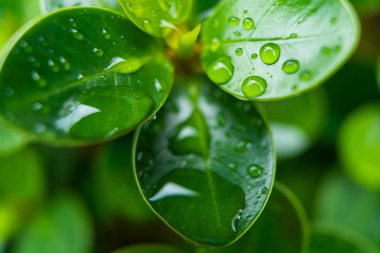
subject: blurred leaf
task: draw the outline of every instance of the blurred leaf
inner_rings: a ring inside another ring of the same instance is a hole
[[[44,176],[41,163],[40,158],[35,152],[29,149],[27,149],[14,155],[0,158],[0,242],[9,239],[25,219],[36,209],[43,197],[45,190]]]
[[[376,103],[362,106],[349,115],[343,124],[340,133],[338,150],[345,169],[348,174],[352,179],[366,187],[368,187],[376,190],[380,190],[380,109],[380,103]]]
[[[9,125],[0,118],[0,157],[10,155],[22,149],[29,142],[30,138],[30,137],[26,135],[26,134],[20,131],[15,129]]]
[[[380,90],[380,55],[379,55],[377,63],[377,79],[379,87]]]
[[[95,204],[101,216],[111,216],[124,217],[130,221],[137,222],[147,222],[156,217],[144,201],[138,189],[133,172],[131,146],[132,148],[132,141],[131,136],[126,138],[114,141],[98,154],[94,164],[93,187],[93,193],[95,196]]]
[[[173,70],[171,65],[158,50],[160,47],[157,41],[140,31],[123,16],[106,9],[77,7],[55,12],[25,28],[24,32],[14,38],[15,43],[1,64],[0,83],[0,111],[6,119],[32,133],[42,141],[70,145],[81,145],[101,141],[125,134],[150,117],[160,108],[167,97],[172,85]]]
[[[330,76],[348,59],[358,42],[360,28],[357,16],[348,2],[344,0],[339,1],[317,0],[285,1],[269,0],[226,0],[219,5],[215,12],[204,24],[202,42],[204,49],[202,56],[203,65],[210,79],[225,91],[239,98],[259,101],[276,100],[295,95],[310,89],[320,84]]]
[[[97,6],[114,9],[117,9],[118,5],[116,0],[40,0],[41,8],[44,12],[47,12],[62,8],[77,6]]]
[[[310,253],[376,253],[380,252],[375,245],[360,235],[352,231],[339,227],[333,225],[319,224],[314,226],[312,230],[311,245],[311,249]]]
[[[194,23],[196,23],[204,20],[210,16],[219,2],[221,1],[219,0],[206,0],[208,1],[202,0],[194,0],[193,3],[193,13],[191,18]]]
[[[142,30],[151,35],[158,37],[165,37],[173,30],[179,29],[175,25],[180,25],[190,16],[193,0],[143,0],[145,1],[137,0],[118,0],[119,4],[130,19]]]
[[[124,249],[122,249],[112,252],[115,253],[180,253],[184,252],[171,246],[162,245],[158,244],[143,244],[141,245],[131,246]]]
[[[362,15],[366,15],[366,16],[370,15],[374,15],[380,13],[380,1],[378,0],[350,0],[354,6]]]
[[[199,252],[210,253],[250,253],[254,252],[271,253],[303,253],[307,252],[309,240],[309,226],[304,209],[295,195],[287,188],[281,184],[276,183],[274,189],[267,206],[258,220],[248,232],[236,243],[226,248],[216,249],[200,249]]]
[[[268,194],[272,187],[275,170],[274,165],[274,153],[272,141],[268,128],[252,104],[236,100],[207,82],[199,80],[184,82],[175,86],[168,103],[157,116],[157,120],[147,123],[136,135],[136,172],[141,190],[147,202],[160,217],[178,233],[191,242],[198,245],[222,246],[232,243],[245,233],[258,217],[268,200]]]
[[[17,253],[75,253],[87,253],[91,251],[93,236],[93,229],[89,215],[84,205],[78,198],[68,195],[55,198],[43,213],[36,218],[24,231],[16,243],[14,249],[10,252]]]
[[[258,104],[264,115],[268,117],[270,123],[276,146],[277,156],[280,158],[289,158],[298,156],[307,150],[322,135],[325,125],[327,117],[327,98],[324,90],[318,89],[284,101],[260,103]]]
[[[373,192],[360,187],[339,174],[332,174],[327,177],[320,187],[316,200],[316,211],[315,218],[320,221],[343,226],[359,232],[363,235],[369,238],[380,246],[380,197],[379,193]]]

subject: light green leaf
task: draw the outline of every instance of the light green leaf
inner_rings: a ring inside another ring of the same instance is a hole
[[[364,186],[376,190],[380,190],[380,107],[380,103],[362,105],[356,111],[352,112],[345,121],[340,131],[338,151],[345,170],[352,179]]]
[[[336,71],[349,57],[358,42],[360,28],[355,12],[346,0],[294,0],[290,1],[276,0],[226,0],[219,5],[216,11],[204,24],[202,41],[203,47],[202,61],[209,78],[223,90],[241,99],[256,100],[264,101],[281,99],[304,92],[320,84]]]
[[[77,7],[57,11],[24,28],[22,32],[16,36],[0,66],[0,111],[7,120],[33,134],[39,139],[45,142],[80,145],[97,142],[116,137],[131,131],[142,122],[152,117],[165,101],[171,88],[173,77],[173,68],[160,52],[160,44],[149,36],[140,31],[123,16],[115,12],[93,7]]]
[[[266,115],[270,123],[274,139],[276,145],[277,157],[282,158],[290,158],[298,156],[310,148],[318,138],[322,135],[327,119],[327,99],[325,90],[318,89],[290,99],[282,101],[272,102],[258,103],[259,108],[261,109],[262,113]]]
[[[62,8],[77,6],[97,6],[109,8],[114,9],[118,6],[117,0],[40,0],[41,8],[44,12],[47,12]]]
[[[72,253],[86,253],[91,252],[93,235],[93,229],[89,215],[85,207],[81,201],[75,197],[67,195],[57,198],[50,204],[46,210],[33,221],[21,235],[15,246],[11,252],[14,253]]]
[[[378,253],[379,251],[376,246],[365,238],[353,231],[337,226],[329,224],[317,224],[313,226],[312,232],[311,243],[311,248],[310,253]]]
[[[190,14],[193,1],[191,0],[143,0],[145,1],[137,0],[118,0],[119,4],[127,15],[139,28],[147,33],[156,37],[166,37],[172,30],[179,30],[176,26],[181,24],[186,21]]]
[[[178,233],[192,243],[197,245],[224,246],[232,243],[244,234],[258,218],[266,203],[273,184],[275,162],[273,145],[270,133],[265,123],[254,107],[249,103],[238,101],[212,86],[209,82],[196,80],[189,82],[182,82],[175,87],[168,103],[157,115],[157,119],[144,125],[136,134],[135,166],[138,181],[145,199],[157,214]]]
[[[304,209],[295,195],[287,188],[281,184],[276,183],[274,189],[267,206],[258,220],[248,232],[237,242],[230,247],[212,250],[213,249],[199,249],[199,253],[250,253],[254,252],[275,253],[279,252],[284,253],[301,253],[308,252],[310,232],[308,223]]]
[[[22,149],[29,142],[30,138],[24,133],[18,130],[14,129],[0,118],[0,157],[9,155],[14,153]]]
[[[128,248],[118,250],[113,252],[114,253],[179,253],[184,252],[171,246],[164,245],[158,244],[140,244],[142,245],[138,245],[127,247]]]

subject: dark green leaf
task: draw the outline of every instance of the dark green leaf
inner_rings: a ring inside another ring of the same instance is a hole
[[[332,225],[318,224],[313,227],[311,241],[311,249],[310,253],[376,253],[380,252],[374,245],[365,238],[354,232],[343,228]]]
[[[352,113],[344,122],[340,132],[339,145],[339,153],[345,169],[348,174],[357,182],[365,186],[376,190],[380,190],[380,137],[380,103],[376,103],[362,106]]]
[[[209,17],[212,13],[214,9],[220,1],[221,0],[206,0],[208,1],[200,0],[194,0],[193,7],[193,13],[192,18],[194,22],[198,22],[203,20]]]
[[[176,86],[164,110],[157,115],[157,120],[148,123],[139,130],[136,151],[136,174],[144,197],[156,213],[177,232],[194,244],[201,245],[222,246],[232,243],[244,234],[259,216],[265,205],[272,187],[275,168],[273,145],[269,131],[265,123],[254,107],[249,103],[239,101],[215,88],[210,83],[202,81],[192,81]]]
[[[325,180],[318,191],[316,206],[316,219],[321,221],[346,227],[359,232],[369,238],[380,246],[380,221],[379,217],[380,209],[380,201],[379,194],[365,189],[355,184],[351,181],[341,175],[330,175]]]
[[[376,0],[350,0],[350,1],[353,5],[359,12],[361,14],[363,14],[367,16],[370,15],[374,15],[380,13],[380,1]]]
[[[76,6],[97,6],[115,9],[118,5],[116,0],[40,0],[41,7],[44,12],[47,12],[61,8],[71,7]]]
[[[150,37],[137,29],[124,17],[114,12],[96,8],[78,7],[58,11],[34,23],[13,39],[14,43],[1,63],[0,82],[0,111],[6,119],[23,128],[45,142],[59,142],[65,144],[81,144],[97,142],[127,133],[154,114],[161,106],[167,97],[172,85],[172,66],[160,52],[160,45]]]
[[[295,195],[291,191],[281,184],[277,183],[271,196],[267,206],[257,222],[253,226],[241,239],[230,247],[212,250],[210,249],[199,250],[199,252],[210,253],[250,253],[254,252],[273,253],[281,252],[282,253],[302,253],[307,252],[309,240],[309,225],[303,208]]]
[[[179,253],[184,252],[173,247],[164,245],[156,244],[143,244],[141,245],[131,246],[124,249],[121,249],[114,252],[112,253]]]
[[[380,90],[380,55],[379,55],[377,63],[377,79],[379,87]]]
[[[202,59],[204,67],[210,79],[224,90],[239,98],[254,100],[274,100],[289,97],[312,88],[318,85],[334,72],[345,62],[357,44],[359,36],[359,26],[357,18],[352,8],[346,0],[333,1],[327,0],[294,0],[290,1],[276,0],[227,0],[217,7],[216,11],[206,22],[204,26],[202,43],[204,48]]]
[[[89,215],[82,202],[77,198],[70,196],[61,196],[63,197],[56,198],[50,205],[47,210],[34,220],[21,235],[14,248],[13,253],[71,253],[86,253],[91,252],[92,242],[92,226]]]
[[[14,153],[23,148],[28,142],[30,138],[24,133],[18,130],[14,129],[8,124],[1,119],[0,120],[0,157],[9,155]]]
[[[142,30],[156,37],[165,37],[173,30],[177,30],[176,26],[184,22],[188,17],[191,11],[193,0],[143,0],[145,1],[137,0],[118,0],[119,3],[124,11],[133,22]]]

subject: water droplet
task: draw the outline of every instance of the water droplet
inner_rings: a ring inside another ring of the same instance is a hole
[[[331,24],[336,24],[337,22],[337,17],[332,17],[330,20]]]
[[[298,34],[294,33],[291,33],[289,37],[290,38],[298,38]]]
[[[237,17],[230,17],[228,21],[230,26],[233,27],[235,27],[239,25],[240,21],[241,20]]]
[[[244,14],[248,14],[248,10],[244,10],[243,12]]]
[[[241,216],[243,212],[243,211],[241,208],[233,218],[231,222],[231,227],[234,232],[237,232],[237,228],[239,221],[240,223]]]
[[[235,50],[235,54],[238,56],[244,55],[243,54],[243,49],[242,48],[238,48]]]
[[[77,25],[74,20],[73,18],[69,18],[69,20],[70,24],[74,27],[78,26]]]
[[[243,21],[243,27],[245,30],[249,30],[253,29],[254,25],[254,22],[252,18],[245,18]]]
[[[74,38],[78,40],[83,40],[84,38],[83,34],[82,34],[76,29],[72,29],[70,30]]]
[[[251,56],[251,57],[252,60],[256,60],[258,58],[258,54],[257,53],[253,53]]]
[[[47,128],[46,127],[45,125],[41,123],[37,123],[34,127],[35,132],[37,133],[41,133],[45,132]]]
[[[56,73],[59,72],[59,68],[52,59],[49,59],[48,62],[48,66],[50,67],[52,71]]]
[[[231,80],[232,77],[234,73],[234,68],[231,62],[231,61],[230,57],[222,57],[215,61],[211,64],[209,66],[207,69],[207,74],[210,79],[215,83],[218,84],[222,84],[226,83]]]
[[[103,50],[98,48],[93,48],[92,52],[96,54],[95,55],[99,57],[102,57],[104,54]]]
[[[330,48],[327,47],[323,47],[321,50],[322,54],[327,56],[328,55],[329,55],[331,51]]]
[[[152,23],[147,19],[146,18],[143,22],[144,26],[145,29],[150,32],[152,31]]]
[[[37,102],[33,104],[32,107],[33,110],[37,111],[41,110],[43,106],[42,105],[41,103]]]
[[[261,59],[265,64],[270,65],[274,64],[278,61],[280,57],[281,51],[280,47],[277,44],[273,43],[268,43],[264,45],[263,45],[260,50],[260,55]]]
[[[69,71],[71,67],[68,61],[62,56],[59,58],[60,63],[63,65],[64,70],[68,71],[68,69]]]
[[[256,165],[252,165],[248,167],[247,171],[249,175],[253,178],[255,178],[255,179],[260,177],[261,176],[263,171],[262,168]]]
[[[242,32],[236,31],[235,30],[234,35],[239,38],[240,38],[242,34],[240,33]]]
[[[102,34],[105,39],[109,40],[111,37],[111,36],[106,29],[103,28],[102,30]]]
[[[132,3],[130,2],[126,2],[126,6],[127,8],[130,12],[134,12]]]
[[[28,58],[28,62],[31,62],[32,63],[36,61],[36,58],[33,56],[29,56]]]
[[[308,71],[303,71],[300,75],[300,80],[306,82],[311,80],[312,76],[310,72]]]
[[[212,52],[215,52],[219,50],[221,46],[221,43],[219,39],[217,38],[213,38],[211,43],[211,47],[210,48]]]
[[[238,142],[234,147],[234,150],[240,153],[246,152],[251,146],[251,143],[250,143],[246,141],[242,141]]]
[[[300,65],[298,61],[296,60],[287,60],[283,65],[282,67],[283,71],[287,74],[293,74],[297,72],[298,72]]]
[[[250,76],[244,80],[242,87],[242,91],[245,96],[249,98],[253,98],[261,95],[265,93],[267,86],[267,85],[266,81],[262,78],[258,76]]]
[[[228,167],[231,172],[236,172],[237,167],[236,164],[230,163],[229,162]]]
[[[267,187],[263,187],[261,191],[261,192],[263,195],[267,195],[269,193],[269,189]]]

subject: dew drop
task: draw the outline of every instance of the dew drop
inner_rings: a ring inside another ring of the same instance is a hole
[[[103,50],[98,48],[93,48],[92,52],[96,54],[95,55],[99,57],[102,57],[104,54]]]
[[[293,74],[297,72],[298,72],[300,65],[298,61],[296,60],[288,60],[283,64],[282,69],[286,74]]]
[[[249,175],[253,178],[255,178],[255,179],[260,177],[261,176],[263,171],[262,172],[262,168],[256,165],[252,165],[248,167],[247,171]]]
[[[245,141],[241,141],[239,142],[234,146],[234,150],[240,153],[244,153],[245,152],[250,148],[251,144],[251,143]]]
[[[300,75],[300,80],[306,82],[311,80],[312,76],[312,74],[308,71],[303,71]]]
[[[248,14],[248,10],[244,10],[243,12],[244,14]]]
[[[269,193],[269,189],[267,187],[263,187],[261,191],[261,192],[263,195],[267,195]]]
[[[241,20],[237,17],[230,17],[228,21],[230,26],[233,27],[235,27],[239,25],[240,21]]]
[[[83,40],[84,38],[83,34],[82,34],[76,29],[72,29],[70,30],[74,38],[78,40]]]
[[[111,36],[106,29],[102,29],[102,34],[105,39],[109,40],[111,37]]]
[[[208,76],[214,83],[218,84],[222,84],[226,83],[231,80],[232,77],[234,73],[234,68],[231,62],[231,61],[230,57],[224,56],[226,57],[222,57],[210,64],[206,71]]]
[[[152,31],[152,25],[151,21],[150,21],[147,19],[146,18],[143,22],[144,26],[145,29],[150,32]]]
[[[245,96],[249,98],[252,98],[257,97],[265,93],[267,86],[267,85],[266,81],[262,78],[258,76],[250,76],[244,80],[242,87],[242,91]]]
[[[32,107],[33,110],[37,111],[41,110],[43,106],[42,105],[41,103],[37,102],[33,104]]]
[[[298,38],[298,34],[296,33],[291,33],[289,37],[290,38]]]
[[[330,48],[326,47],[323,47],[321,50],[321,52],[322,54],[327,56],[328,55],[329,55],[331,51]]]
[[[235,50],[235,54],[238,56],[242,56],[243,54],[243,49],[242,48],[238,48]]]
[[[126,2],[126,6],[127,8],[130,12],[134,12],[132,3],[130,2]]]
[[[332,17],[330,20],[331,25],[332,24],[336,24],[337,22],[337,17]]]
[[[242,34],[240,33],[242,32],[236,31],[235,30],[234,35],[239,38],[240,38]]]
[[[219,50],[221,46],[221,43],[219,39],[217,38],[213,38],[211,43],[211,47],[210,48],[212,52],[215,52]]]
[[[263,45],[260,50],[260,57],[263,62],[268,65],[272,65],[276,63],[279,59],[280,58],[281,50],[279,46],[277,44],[273,43],[268,43],[264,45]]]
[[[252,60],[256,60],[258,58],[258,54],[257,53],[253,53],[252,55],[251,53],[251,58]]]
[[[249,30],[253,29],[254,25],[254,22],[252,18],[245,18],[243,21],[243,27],[245,30]]]

